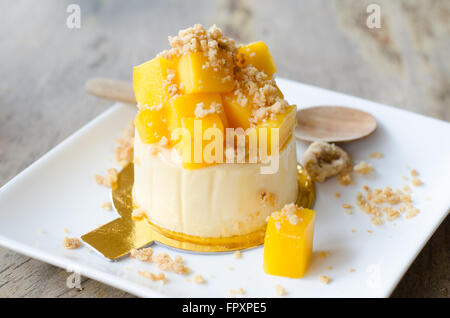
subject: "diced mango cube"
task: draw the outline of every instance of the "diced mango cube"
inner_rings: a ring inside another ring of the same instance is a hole
[[[263,267],[265,273],[278,276],[297,278],[302,277],[305,273],[309,264],[312,253],[315,216],[314,210],[299,208],[294,205],[294,210],[289,213],[283,213],[284,208],[279,212],[275,212],[269,217],[265,237]]]
[[[252,110],[251,103],[247,102],[245,106],[241,105],[240,101],[238,101],[238,97],[232,91],[231,93],[223,94],[223,105],[230,127],[237,128],[241,128],[246,129],[250,127],[249,119],[252,114]]]
[[[185,117],[195,117],[195,112],[196,108],[199,103],[203,103],[205,109],[210,109],[212,104],[215,103],[219,106],[220,111],[218,114],[222,121],[223,126],[228,128],[228,123],[222,104],[222,99],[220,94],[216,93],[201,93],[195,94],[181,95],[171,99],[169,101],[165,107],[166,109],[167,124],[170,131],[172,131],[177,128],[181,127],[181,119]]]
[[[169,99],[167,80],[167,77],[170,72],[175,73],[176,69],[176,62],[161,57],[157,57],[153,59],[133,68],[133,84],[136,100],[139,104],[151,106],[161,104]],[[172,80],[176,81],[176,78]]]
[[[268,76],[272,76],[276,71],[276,67],[274,63],[273,59],[265,43],[261,41],[258,41],[239,48],[237,55],[237,65],[241,67],[252,65],[260,71],[264,71]]]
[[[167,127],[163,120],[163,110],[154,108],[152,109],[146,109],[139,111],[134,121],[135,126],[142,142],[152,144],[160,141],[162,137],[168,138],[169,134]]]
[[[264,137],[264,134],[260,131],[263,129],[267,130],[265,135],[267,148],[267,154],[271,154],[271,128],[278,128],[279,144],[280,149],[285,143],[291,135],[296,124],[296,105],[292,105],[287,107],[284,113],[277,114],[275,119],[269,119],[256,125],[255,127],[257,130],[259,145],[261,145],[261,141]]]
[[[229,92],[234,89],[233,70],[233,63],[231,59],[225,57],[221,58],[226,62],[225,65],[218,67],[208,66],[208,59],[204,54],[197,52],[192,53],[181,56],[177,67],[179,79],[185,94],[200,93],[212,93]]]
[[[180,140],[175,146],[182,159],[182,166],[186,169],[195,169],[204,167],[218,163],[223,161],[223,145],[225,136],[224,133],[224,126],[220,117],[218,114],[213,113],[202,118],[188,117],[181,118],[181,128],[184,129],[184,134],[178,136],[178,138],[174,136],[171,138]],[[210,153],[221,158],[211,160],[211,157],[207,158],[204,156],[206,147],[212,147],[214,142],[218,142],[218,148],[214,147]],[[205,133],[208,128],[218,128],[215,130],[220,136],[215,135],[208,140],[202,140],[206,137]]]

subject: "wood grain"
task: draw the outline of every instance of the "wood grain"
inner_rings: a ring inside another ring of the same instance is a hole
[[[72,0],[34,1],[0,1],[0,61],[0,185],[4,184],[22,170],[68,136],[109,107],[112,103],[87,95],[83,86],[87,79],[100,76],[130,81],[132,66],[143,62],[168,46],[167,36],[195,23],[209,24],[216,23],[224,28],[225,32],[242,42],[264,39],[273,54],[280,76],[406,109],[450,122],[450,2],[446,0],[376,0],[381,7],[382,28],[370,30],[365,25],[367,4],[373,1],[347,0],[332,1],[326,0],[305,1],[291,0],[216,1],[206,0],[190,1],[104,1]],[[88,279],[83,280],[81,292],[66,288],[68,273],[63,270],[0,248],[0,297],[130,297],[129,294]],[[393,297],[448,297],[450,269],[449,255],[450,223],[446,220],[428,243],[394,292]],[[68,29],[66,8],[69,3],[78,3],[81,8],[81,29]]]

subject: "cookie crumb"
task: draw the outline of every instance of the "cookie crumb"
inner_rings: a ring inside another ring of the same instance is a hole
[[[335,198],[340,198],[341,195],[339,194],[341,193],[335,192],[334,194]]]
[[[350,173],[344,173],[346,174],[342,174],[338,175],[338,180],[341,186],[347,186],[353,184],[353,179]]]
[[[131,250],[130,257],[133,258],[134,258],[140,261],[149,262],[152,260],[152,256],[154,252],[152,248],[148,247],[150,248],[143,248],[138,250],[136,249]]]
[[[383,157],[383,154],[380,152],[373,152],[369,154],[369,158],[376,158],[378,159]]]
[[[63,241],[63,246],[67,249],[76,249],[80,247],[81,245],[81,241],[77,238],[71,238],[65,237]]]
[[[350,273],[355,272],[355,269],[354,268],[350,268],[349,271]]]
[[[327,251],[319,251],[318,254],[319,258],[325,258],[329,256],[329,252]]]
[[[341,148],[336,145],[320,141],[322,142],[315,142],[310,145],[303,155],[301,160],[303,166],[314,182],[322,182],[329,177],[345,173],[351,170],[352,163],[349,155]]]
[[[99,174],[94,175],[94,179],[97,184],[112,188],[113,188],[117,185],[118,175],[118,171],[114,168],[112,168],[107,170],[107,172],[106,176],[97,175]]]
[[[321,275],[320,277],[319,275],[319,281],[324,284],[329,284],[331,282],[331,278],[325,275]]]
[[[112,203],[110,202],[104,202],[101,206],[101,208],[106,210],[111,211],[112,209]]]
[[[276,202],[276,195],[270,192],[265,191],[261,191],[259,195],[259,198],[263,206],[275,206]]]
[[[423,184],[421,180],[415,177],[411,180],[411,184],[414,186],[419,186]]]
[[[242,255],[241,251],[235,251],[233,254],[233,256],[235,259],[239,259],[242,258]]]
[[[231,295],[229,296],[240,295],[244,295],[245,293],[244,289],[242,288],[240,288],[236,290],[230,289],[229,294]]]
[[[374,170],[373,166],[369,163],[364,162],[366,161],[361,161],[361,162],[354,166],[353,170],[358,173],[363,174],[361,175],[366,175],[370,173]]]
[[[275,287],[275,291],[277,296],[284,296],[286,293],[285,289],[280,285],[276,285]]]
[[[203,277],[202,275],[195,275],[193,278],[193,282],[197,284],[205,284],[206,282],[206,281]]]
[[[139,275],[149,279],[153,281],[162,281],[164,284],[167,280],[165,274],[163,273],[162,272],[157,275],[154,274],[154,273],[147,271],[138,271],[138,273]]]

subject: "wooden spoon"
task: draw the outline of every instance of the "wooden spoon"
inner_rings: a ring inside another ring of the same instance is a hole
[[[86,90],[91,94],[103,98],[115,101],[118,101],[127,103],[136,104],[135,95],[131,83],[123,81],[113,79],[103,78],[92,78],[86,82]]]
[[[368,136],[375,130],[377,125],[374,117],[368,113],[355,109],[338,106],[318,106],[299,110],[297,113],[297,125],[294,134],[298,139],[311,142],[316,141],[339,142],[344,142],[359,139]],[[136,104],[135,97],[131,83],[118,80],[103,78],[92,78],[86,84],[86,88],[89,93],[99,97],[127,103]]]
[[[337,142],[345,142],[363,138],[374,132],[377,126],[375,118],[370,114],[360,110],[356,109],[338,106],[317,106],[314,107],[302,109],[297,112],[297,126],[294,131],[295,137],[301,140],[312,142],[316,141]]]

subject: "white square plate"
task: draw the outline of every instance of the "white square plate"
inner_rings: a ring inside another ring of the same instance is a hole
[[[49,152],[0,189],[0,244],[6,247],[29,256],[82,274],[137,295],[147,297],[227,297],[230,289],[244,288],[248,297],[275,297],[275,284],[283,285],[290,297],[387,297],[430,237],[447,215],[450,205],[450,124],[365,100],[286,80],[279,79],[278,84],[289,102],[305,107],[316,105],[341,105],[362,109],[374,115],[378,122],[378,129],[373,135],[363,140],[344,145],[356,162],[363,160],[373,163],[375,169],[374,178],[356,176],[356,185],[341,187],[335,178],[316,185],[317,197],[315,208],[317,215],[314,245],[315,253],[306,276],[302,279],[291,279],[264,275],[262,268],[262,247],[243,252],[242,259],[234,259],[231,254],[211,255],[183,254],[188,266],[196,273],[202,274],[208,282],[203,286],[186,281],[186,276],[168,274],[168,283],[153,282],[138,275],[137,270],[159,271],[154,264],[127,259],[117,262],[108,262],[86,247],[76,250],[66,251],[61,244],[64,236],[79,236],[118,217],[115,213],[102,210],[100,205],[111,198],[109,189],[96,185],[93,180],[94,173],[102,173],[114,164],[112,159],[114,140],[133,118],[136,110],[128,105],[117,104]],[[376,227],[371,224],[367,215],[355,208],[353,215],[346,215],[341,206],[344,202],[354,205],[356,193],[363,185],[398,188],[407,182],[400,176],[409,174],[406,164],[418,170],[425,185],[413,188],[413,203],[422,211],[413,219],[402,218]],[[321,274],[333,278],[329,285],[321,285],[318,278]],[[378,151],[384,154],[383,159],[369,159],[369,153]],[[299,158],[308,144],[297,142]],[[328,258],[317,257],[318,250],[329,251]],[[333,196],[335,192],[341,193],[339,200]],[[166,248],[156,246],[157,253]],[[170,255],[180,254],[169,250]],[[69,234],[64,233],[65,228],[70,230]],[[349,273],[351,267],[356,271]]]

